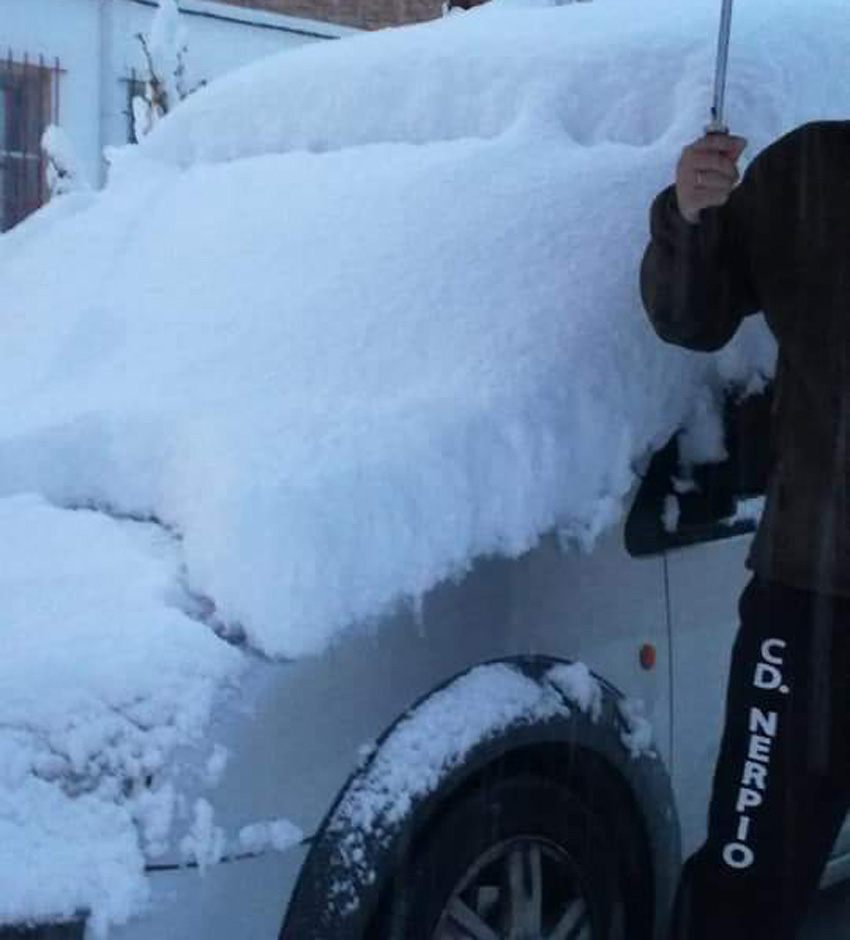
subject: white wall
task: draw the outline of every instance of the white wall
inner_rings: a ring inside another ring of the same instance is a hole
[[[100,76],[99,67],[99,0],[0,0],[0,55],[4,58],[10,48],[15,59],[22,59],[25,53],[32,59],[42,55],[51,62],[58,56],[65,73],[60,80],[60,122],[71,134],[82,164],[94,180],[99,161],[99,129],[97,120]]]
[[[100,184],[104,177],[102,146],[126,142],[127,79],[134,68],[141,75],[145,62],[135,33],[147,33],[156,7],[148,0],[0,0],[0,56],[4,57],[10,47],[14,58],[46,56],[51,62],[57,55],[65,72],[61,78],[59,122],[72,137],[88,180]],[[258,58],[307,43],[326,40],[356,32],[350,28],[236,7],[207,0],[179,0],[189,41],[188,66],[190,82],[207,81]]]

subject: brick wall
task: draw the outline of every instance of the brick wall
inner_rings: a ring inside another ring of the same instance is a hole
[[[270,10],[285,14],[370,29],[416,22],[433,19],[441,15],[442,0],[223,0],[234,5]],[[451,5],[469,7],[480,0],[455,0]]]

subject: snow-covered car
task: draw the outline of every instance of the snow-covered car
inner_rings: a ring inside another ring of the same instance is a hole
[[[661,938],[681,859],[701,841],[746,550],[758,515],[775,348],[761,318],[748,321],[728,348],[710,356],[666,346],[651,332],[636,282],[651,197],[669,182],[678,150],[701,131],[710,95],[717,4],[614,0],[554,7],[503,0],[438,21],[287,52],[219,80],[188,98],[139,145],[113,151],[106,190],[64,194],[0,241],[0,938],[383,940]],[[846,0],[753,0],[737,11],[728,96],[730,124],[750,137],[750,155],[781,132],[850,102]],[[826,878],[847,874],[848,832],[842,833]]]

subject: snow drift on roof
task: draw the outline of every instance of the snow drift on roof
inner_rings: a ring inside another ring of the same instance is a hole
[[[661,150],[669,159],[683,136],[694,136],[705,122],[710,100],[719,12],[718,0],[692,0],[686,5],[665,0],[596,0],[564,7],[536,0],[498,0],[475,10],[417,26],[362,34],[340,43],[328,43],[287,52],[229,74],[191,98],[140,147],[126,152],[182,166],[299,150],[317,153],[384,143],[432,144],[440,141],[497,137],[519,122],[526,124],[525,142],[532,140],[532,130],[547,130],[565,142],[592,147],[615,141],[643,147],[667,139]],[[731,122],[758,143],[801,120],[846,113],[845,79],[829,94],[845,54],[846,12],[839,0],[824,0],[812,9],[792,0],[757,0],[736,7],[727,100]]]
[[[365,36],[281,55],[208,87],[160,127],[96,202],[21,246],[14,238],[3,252],[0,493],[33,488],[62,503],[92,502],[159,516],[181,532],[190,584],[266,653],[288,656],[319,652],[343,626],[379,612],[398,596],[416,596],[484,552],[522,553],[555,524],[586,540],[616,518],[637,457],[680,425],[715,360],[664,347],[651,332],[640,306],[636,282],[650,198],[670,179],[678,147],[699,131],[706,115],[714,44],[713,3],[699,3],[673,16],[668,3],[646,0],[637,25],[620,0],[553,9],[485,9],[424,26]],[[752,151],[785,128],[850,98],[850,76],[833,49],[849,24],[841,3],[823,2],[816,29],[811,10],[767,1],[746,6],[737,17],[729,97],[732,125],[754,137]],[[762,326],[748,324],[756,351],[765,349]]]

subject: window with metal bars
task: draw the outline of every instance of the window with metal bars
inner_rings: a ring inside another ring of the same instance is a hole
[[[61,71],[58,59],[52,64],[46,64],[43,58],[33,61],[26,56],[16,60],[10,51],[5,59],[0,57],[0,231],[6,231],[44,203],[48,197],[45,173],[45,161],[40,146],[42,134],[49,124],[59,122],[59,76]]]

